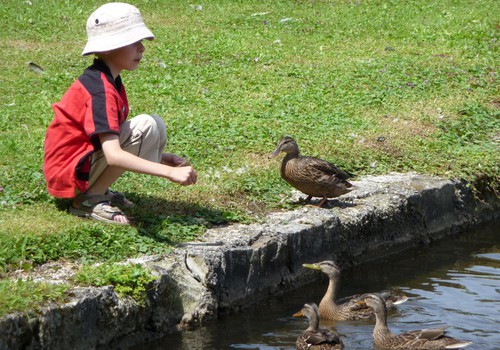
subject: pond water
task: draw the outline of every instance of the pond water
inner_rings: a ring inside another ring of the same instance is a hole
[[[459,236],[410,250],[343,271],[339,297],[391,288],[410,297],[407,302],[399,306],[398,310],[389,314],[388,327],[396,333],[408,330],[426,328],[446,324],[450,326],[448,332],[451,336],[474,342],[467,349],[473,350],[500,349],[500,222],[481,226]],[[291,317],[293,313],[299,310],[305,302],[320,302],[327,285],[326,276],[317,283],[298,289],[291,294],[267,300],[258,305],[250,307],[241,312],[225,316],[204,327],[167,336],[162,339],[133,348],[135,350],[156,349],[181,350],[216,350],[229,349],[294,350],[296,337],[307,327],[307,319]],[[342,335],[346,350],[373,349],[372,337],[373,323],[369,321],[337,322],[321,321],[323,327],[332,328]]]

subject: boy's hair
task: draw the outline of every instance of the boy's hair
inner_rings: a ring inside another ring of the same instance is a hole
[[[134,43],[144,39],[152,40],[154,37],[153,33],[147,28],[138,9],[135,6],[125,3],[112,2],[101,6],[91,14],[87,21],[86,28],[88,39],[82,55],[88,55],[94,53],[104,52],[120,48]]]

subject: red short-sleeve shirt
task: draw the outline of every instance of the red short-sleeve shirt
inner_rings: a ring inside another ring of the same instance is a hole
[[[128,102],[125,89],[119,76],[114,80],[108,67],[101,60],[95,60],[93,65],[87,68],[84,72],[70,87],[59,102],[52,105],[55,117],[48,128],[44,144],[44,164],[43,168],[48,191],[51,195],[61,198],[71,198],[75,196],[75,190],[82,192],[87,191],[90,168],[91,154],[101,148],[99,133],[114,133],[119,134],[121,125],[127,118],[129,111]]]

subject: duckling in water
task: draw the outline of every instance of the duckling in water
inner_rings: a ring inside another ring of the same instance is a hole
[[[323,197],[317,207],[321,207],[326,203],[328,198],[338,197],[351,191],[353,185],[346,180],[354,176],[354,175],[341,169],[329,162],[318,158],[301,155],[297,143],[292,137],[286,136],[281,139],[273,153],[268,158],[272,158],[276,156],[281,152],[286,153],[281,165],[281,174],[282,178],[295,188],[308,196],[306,201],[310,201],[312,197]]]

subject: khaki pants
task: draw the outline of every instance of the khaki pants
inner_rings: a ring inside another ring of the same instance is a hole
[[[157,115],[151,115],[143,114],[137,116],[121,125],[119,138],[120,144],[122,149],[141,158],[155,162],[160,162],[163,151],[167,141],[166,128],[164,121]],[[99,150],[93,154],[91,162],[91,167],[89,179],[89,187],[93,185],[108,165],[103,151]]]

